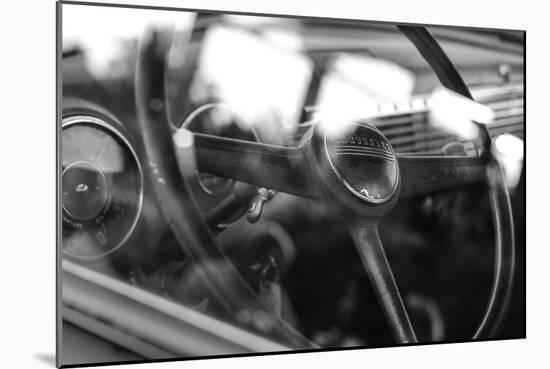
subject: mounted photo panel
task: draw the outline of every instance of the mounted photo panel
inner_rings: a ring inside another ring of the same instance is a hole
[[[58,205],[58,284],[57,365],[64,367],[335,350],[525,338],[525,196],[524,31],[295,16],[68,2],[58,2]]]

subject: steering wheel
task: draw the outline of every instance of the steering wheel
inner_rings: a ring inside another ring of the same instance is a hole
[[[489,302],[473,338],[487,338],[493,336],[503,321],[510,297],[514,270],[514,243],[510,201],[499,164],[493,155],[488,131],[480,124],[480,129],[484,137],[484,149],[478,157],[452,156],[407,156],[397,155],[384,135],[366,120],[349,123],[346,133],[335,136],[316,127],[306,133],[297,147],[286,147],[175,130],[169,121],[166,100],[165,74],[169,44],[159,33],[149,30],[142,37],[139,44],[136,75],[136,99],[139,124],[148,161],[147,165],[158,203],[177,240],[185,252],[197,262],[199,274],[218,302],[237,317],[239,322],[295,348],[311,348],[316,346],[266,307],[238,273],[217,245],[200,213],[187,183],[194,174],[194,169],[220,176],[331,204],[335,220],[344,217],[357,220],[349,229],[366,271],[375,289],[395,339],[400,343],[416,343],[417,339],[378,233],[378,223],[395,205],[400,198],[481,182],[487,183],[495,229],[495,267]],[[398,26],[402,33],[407,36],[430,65],[443,85],[454,91],[471,98],[468,89],[455,68],[431,34],[424,27]],[[227,288],[227,278],[232,281],[231,288]],[[217,273],[217,268],[223,268],[225,274]]]

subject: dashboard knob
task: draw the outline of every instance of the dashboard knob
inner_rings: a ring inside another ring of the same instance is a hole
[[[108,196],[108,192],[106,180],[102,171],[95,165],[89,162],[82,161],[80,162],[75,162],[65,169],[62,175],[63,193],[62,200],[63,208],[69,217],[77,221],[84,222],[94,219],[99,214],[106,204]]]

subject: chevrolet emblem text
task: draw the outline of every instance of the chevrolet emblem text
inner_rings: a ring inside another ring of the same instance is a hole
[[[398,188],[399,174],[395,153],[388,141],[378,129],[365,123],[355,123],[352,132],[334,137],[329,137],[325,131],[324,141],[326,154],[331,167],[338,180],[342,182],[347,189],[356,196],[370,203],[383,203],[392,198]]]

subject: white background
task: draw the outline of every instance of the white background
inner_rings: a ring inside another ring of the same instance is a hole
[[[2,340],[0,352],[0,366],[8,368],[53,367],[55,348],[55,65],[55,4],[53,0],[13,1],[1,4],[0,39],[0,135],[1,141],[0,230],[2,255],[0,259],[0,336]],[[443,345],[292,355],[282,355],[138,365],[144,368],[223,368],[237,366],[241,368],[268,368],[316,366],[323,367],[413,367],[446,368],[496,366],[507,368],[529,366],[548,367],[548,316],[550,312],[548,280],[550,243],[545,232],[548,227],[548,202],[543,190],[547,189],[549,149],[548,138],[550,119],[542,112],[549,106],[548,13],[542,2],[461,0],[451,1],[362,1],[340,0],[330,2],[286,0],[269,1],[235,0],[169,1],[127,1],[133,3],[212,9],[331,17],[527,29],[527,155],[528,159],[527,202],[527,340]]]

